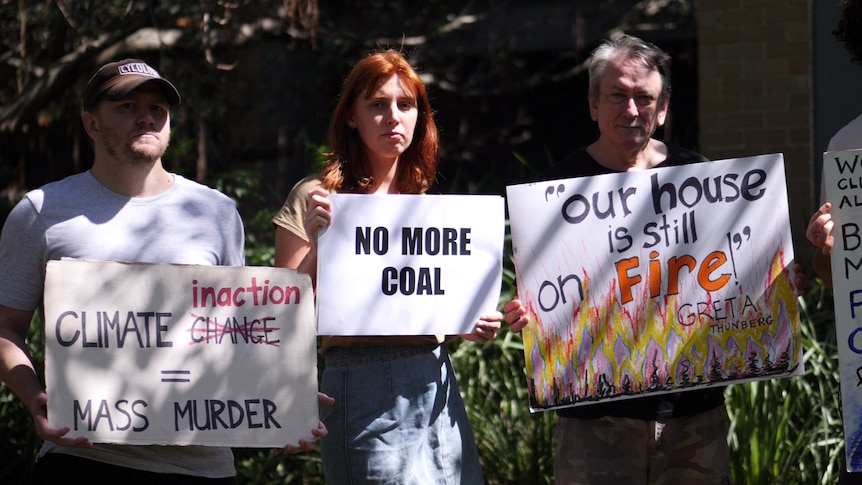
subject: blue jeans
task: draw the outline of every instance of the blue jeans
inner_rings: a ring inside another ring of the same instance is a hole
[[[397,346],[358,348],[335,347],[326,352],[321,390],[335,399],[335,404],[321,407],[321,418],[329,433],[320,443],[326,481],[328,485],[387,484],[410,485],[457,484],[472,485],[484,483],[473,434],[446,349],[440,345],[428,345],[419,347]]]

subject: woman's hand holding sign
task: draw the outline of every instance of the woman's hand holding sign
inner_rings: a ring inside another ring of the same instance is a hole
[[[501,328],[501,322],[504,316],[499,312],[495,312],[491,314],[483,315],[475,325],[471,334],[463,334],[462,337],[468,340],[479,343],[483,343],[496,338],[497,331]]]
[[[319,230],[328,226],[331,222],[331,203],[328,198],[329,192],[325,189],[321,188],[317,188],[308,193],[308,209],[303,220],[304,228],[309,239],[310,244],[316,248],[317,235]]]
[[[307,196],[308,205],[302,220],[303,229],[305,233],[305,237],[293,233],[281,227],[276,230],[276,251],[275,266],[294,269],[301,273],[309,275],[313,284],[316,284],[317,269],[317,236],[320,229],[328,226],[331,222],[331,203],[328,198],[329,191],[318,187],[309,192]]]
[[[273,455],[277,456],[283,451],[284,451],[290,454],[295,454],[310,450],[314,448],[318,440],[323,438],[329,433],[323,423],[319,421],[317,428],[310,430],[314,438],[310,440],[300,440],[298,445],[287,444],[281,449],[273,449]],[[331,405],[334,403],[334,399],[325,393],[318,392],[318,403],[322,405]]]

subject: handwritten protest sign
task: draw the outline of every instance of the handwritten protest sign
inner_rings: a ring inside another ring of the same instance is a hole
[[[318,277],[317,281],[318,335],[413,335],[470,333],[480,315],[496,310],[502,282],[502,251],[504,236],[504,207],[502,197],[477,195],[388,195],[384,197],[352,194],[331,194],[333,223],[320,234],[318,246]]]
[[[831,259],[836,335],[839,352],[839,362],[847,470],[855,472],[862,471],[862,316],[862,230],[862,155],[862,150],[826,152],[823,157],[823,173],[826,199],[832,203],[831,213],[835,224],[833,231],[835,241]]]
[[[792,272],[787,266],[793,258],[782,155],[755,157],[506,187],[519,295],[529,309],[531,322],[523,331],[532,411],[700,388],[740,381],[786,376],[801,369],[798,309]]]
[[[69,436],[88,436],[92,442],[257,447],[280,447],[313,437],[309,433],[318,424],[316,344],[311,279],[287,269],[255,267],[219,267],[116,263],[64,259],[48,262],[45,289],[46,378],[49,422],[55,427],[70,427]]]

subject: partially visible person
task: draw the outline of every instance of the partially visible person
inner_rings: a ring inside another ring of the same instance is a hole
[[[322,419],[330,434],[320,442],[326,482],[330,485],[351,484],[484,484],[474,437],[442,335],[415,336],[324,336],[320,350],[325,360],[321,389],[336,402],[322,411]],[[276,227],[276,265],[296,269],[316,277],[317,260],[316,235],[335,216],[327,194],[338,192],[375,195],[425,193],[435,180],[438,154],[438,135],[425,87],[405,57],[395,50],[385,50],[367,55],[348,74],[330,123],[330,142],[332,151],[323,171],[298,182],[273,220]],[[495,337],[503,315],[496,311],[475,324],[474,332],[464,337],[481,343]],[[357,318],[362,319],[362,308],[357,308]]]
[[[805,236],[816,249],[812,257],[812,265],[814,270],[826,286],[831,288],[833,283],[831,261],[831,252],[834,247],[835,239],[833,234],[834,224],[831,213],[832,205],[826,198],[825,184],[821,178],[820,205],[810,219]],[[852,63],[862,66],[862,0],[845,0],[840,2],[841,14],[836,29],[833,33],[837,40],[843,43],[851,58]],[[827,151],[838,151],[862,149],[862,114],[837,131],[830,140],[827,146]],[[862,472],[850,473],[842,465],[838,485],[847,485],[862,484]]]
[[[233,200],[215,190],[165,170],[161,158],[169,144],[170,126],[169,108],[180,104],[180,96],[175,86],[142,60],[127,59],[103,65],[89,81],[83,96],[82,124],[92,143],[95,158],[91,169],[29,192],[11,211],[0,235],[0,363],[0,379],[10,387],[31,413],[38,436],[44,441],[33,468],[30,484],[75,483],[118,483],[127,484],[160,483],[235,483],[234,457],[229,447],[93,444],[85,437],[69,438],[69,427],[53,428],[47,420],[47,394],[38,377],[25,342],[34,312],[42,304],[46,263],[63,257],[107,261],[237,266],[244,265],[244,227]],[[287,451],[299,451],[314,446],[310,440],[289,447]],[[321,426],[311,432],[316,437],[325,437],[326,429]]]
[[[614,401],[560,409],[554,435],[555,441],[554,478],[556,484],[677,484],[688,483],[724,485],[730,483],[729,448],[726,440],[728,425],[722,387],[710,388]],[[622,35],[600,45],[592,54],[589,69],[589,87],[588,98],[591,116],[600,129],[598,139],[557,164],[541,176],[540,180],[554,180],[687,164],[708,161],[703,155],[664,142],[653,137],[655,130],[665,123],[671,94],[669,56],[657,47],[636,37]],[[519,332],[530,320],[524,303],[516,298],[504,306],[505,319],[512,331]]]
[[[830,254],[834,244],[834,238],[831,233],[834,226],[830,212],[832,204],[826,201],[825,188],[821,178],[820,206],[811,217],[806,233],[806,237],[818,250],[813,254],[812,261],[813,268],[827,286],[832,287],[832,275]],[[845,0],[840,3],[842,11],[837,27],[833,34],[837,40],[843,43],[851,58],[851,62],[858,65],[862,65],[862,0]],[[862,114],[837,131],[830,140],[827,146],[827,151],[836,151],[862,149]]]

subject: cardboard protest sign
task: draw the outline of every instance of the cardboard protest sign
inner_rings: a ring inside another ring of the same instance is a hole
[[[826,198],[832,205],[834,246],[831,255],[831,260],[836,336],[838,347],[847,470],[855,472],[862,471],[862,316],[862,242],[862,160],[862,150],[843,151],[825,152],[823,158],[823,175]]]
[[[782,155],[780,154],[506,187],[519,296],[529,309],[531,321],[523,331],[531,409],[535,411],[789,375],[801,371],[799,317],[791,264],[793,257]]]
[[[502,252],[505,226],[503,198],[498,196],[470,195],[397,195],[375,196],[351,194],[331,194],[332,224],[320,233],[318,244],[317,306],[319,335],[418,335],[471,333],[474,325],[481,315],[496,310],[502,282]]]
[[[310,431],[318,425],[316,340],[310,277],[281,268],[131,264],[64,259],[47,264],[45,298],[46,379],[49,421],[53,427],[70,427],[69,436],[88,436],[92,442],[131,444],[158,444],[254,447],[279,447],[312,438]]]

